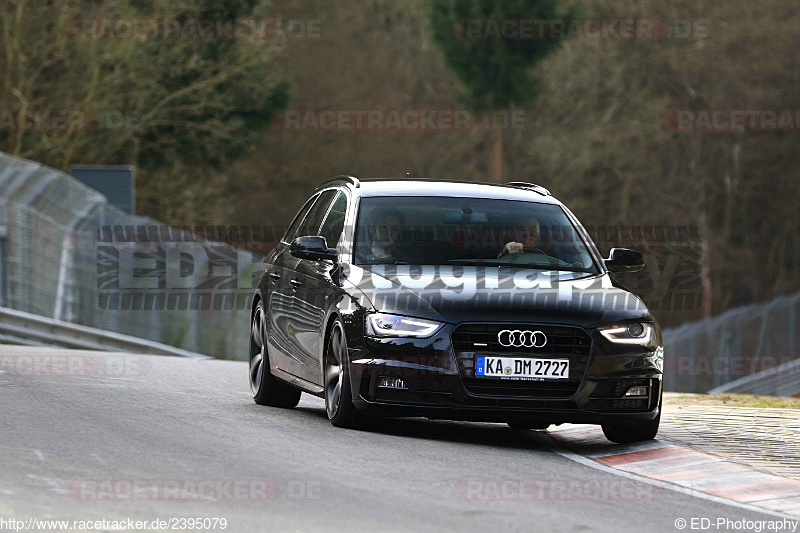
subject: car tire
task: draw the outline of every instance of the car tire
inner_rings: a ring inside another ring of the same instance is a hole
[[[651,440],[655,438],[658,431],[660,420],[660,413],[654,420],[638,421],[635,423],[627,423],[603,424],[602,429],[604,434],[608,440],[620,444],[642,441]]]
[[[663,401],[663,393],[659,399],[659,413],[654,419],[642,421],[640,420],[607,424],[602,425],[603,432],[607,439],[613,442],[621,444],[642,441],[651,440],[655,438],[659,429],[661,412]]]
[[[262,302],[259,302],[253,314],[251,325],[250,341],[249,374],[249,381],[252,396],[256,404],[261,405],[286,408],[293,408],[299,403],[301,391],[275,377],[270,371],[269,355],[267,347],[266,318]]]
[[[355,428],[361,426],[364,420],[363,416],[353,404],[350,381],[349,362],[346,338],[341,320],[337,318],[332,325],[328,336],[323,360],[324,382],[324,395],[327,415],[332,425],[343,428]]]

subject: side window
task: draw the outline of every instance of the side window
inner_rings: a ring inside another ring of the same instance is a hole
[[[320,235],[325,238],[329,248],[336,248],[340,239],[344,228],[345,218],[347,210],[347,197],[345,193],[340,192],[333,202],[325,220],[320,229]]]
[[[299,228],[297,232],[292,238],[303,236],[310,236],[319,235],[319,229],[331,203],[337,193],[337,190],[329,190],[322,193],[309,211]]]
[[[290,226],[285,233],[283,241],[291,242],[305,218],[307,213],[318,198],[318,196],[314,196],[306,202],[298,213]]]

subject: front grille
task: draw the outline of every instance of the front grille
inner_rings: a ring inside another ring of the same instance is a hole
[[[592,340],[588,333],[579,327],[535,324],[518,324],[469,324],[458,326],[453,332],[451,337],[460,374],[465,388],[472,394],[484,396],[493,396],[543,398],[569,398],[577,392],[586,370],[592,347]],[[570,363],[569,379],[564,380],[545,380],[541,381],[500,379],[475,377],[474,364],[476,355],[499,355],[512,356],[523,355],[534,357],[569,359]],[[543,347],[503,347],[498,340],[498,333],[504,329],[540,331],[546,335],[547,341]]]
[[[585,331],[577,327],[527,324],[470,324],[457,327],[451,335],[455,352],[476,351],[498,353],[563,355],[581,355],[588,356],[591,349],[591,338]],[[543,348],[510,347],[503,347],[498,340],[498,332],[505,330],[523,330],[540,331],[547,336],[547,343]],[[476,346],[484,343],[487,346]]]
[[[651,410],[654,406],[648,406],[648,399],[597,399],[591,398],[586,405],[591,409],[601,410],[630,411],[644,411]]]
[[[487,378],[463,377],[462,380],[466,389],[472,394],[491,396],[536,397],[565,398],[573,396],[577,391],[581,381],[525,381]]]

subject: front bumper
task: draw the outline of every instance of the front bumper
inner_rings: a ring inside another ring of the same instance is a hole
[[[599,424],[617,421],[652,420],[659,414],[662,389],[663,352],[660,348],[656,351],[620,355],[591,352],[581,375],[569,388],[552,382],[488,381],[483,378],[475,378],[470,366],[465,367],[449,346],[434,346],[428,341],[401,339],[367,339],[365,345],[353,351],[349,368],[354,405],[367,415],[385,417],[391,416],[494,422],[594,423]],[[647,385],[649,393],[646,398],[624,399],[624,394],[632,385]],[[400,377],[408,388],[402,389],[378,387],[380,377]]]

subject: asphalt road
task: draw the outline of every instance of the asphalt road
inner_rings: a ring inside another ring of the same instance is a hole
[[[150,520],[183,517],[226,518],[228,531],[554,531],[676,531],[675,520],[690,517],[769,519],[768,515],[658,488],[579,464],[554,452],[559,447],[546,432],[516,432],[503,425],[430,421],[419,419],[377,421],[366,431],[336,429],[326,419],[323,401],[305,394],[298,408],[288,410],[256,406],[248,395],[246,363],[15,347],[0,345],[0,519],[55,518],[73,520]]]

